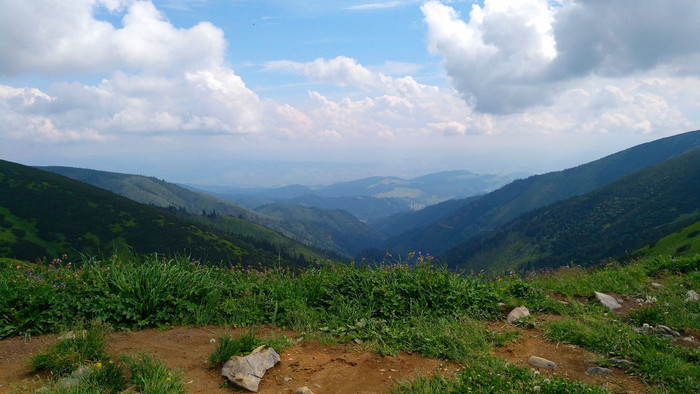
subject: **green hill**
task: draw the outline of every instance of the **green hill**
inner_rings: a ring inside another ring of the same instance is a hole
[[[587,193],[616,179],[639,170],[687,152],[700,146],[700,131],[693,131],[639,145],[592,162],[565,170],[535,176],[515,181],[474,201],[467,202],[453,214],[438,220],[429,225],[414,229],[388,239],[380,244],[378,248],[401,254],[405,254],[413,250],[427,251],[434,255],[443,254],[463,242],[472,238],[494,230],[526,212],[569,198]]]
[[[233,237],[245,240],[256,246],[283,254],[295,260],[301,256],[307,260],[322,260],[326,254],[323,250],[346,256],[347,239],[352,239],[357,236],[353,232],[360,222],[356,219],[346,217],[332,211],[316,210],[314,215],[300,215],[301,209],[289,211],[278,209],[269,214],[264,210],[258,212],[241,207],[224,199],[184,188],[178,185],[151,177],[78,168],[53,166],[40,168],[56,173],[114,192],[137,202],[170,209],[173,213],[177,213],[184,219],[218,232],[223,232]],[[333,232],[338,242],[328,236],[325,226],[315,227],[322,222],[315,218],[323,216],[339,220],[338,231]],[[289,212],[286,216],[279,214]]]
[[[279,220],[279,227],[285,229],[294,235],[297,240],[305,244],[334,252],[342,256],[352,256],[366,245],[379,238],[379,234],[347,212],[342,210],[329,210],[291,205],[269,204],[256,209],[256,211]]]
[[[273,249],[266,251],[255,247],[248,242],[205,229],[163,210],[135,202],[99,188],[52,173],[5,161],[0,161],[0,256],[28,260],[40,257],[56,257],[65,253],[70,256],[110,254],[128,248],[138,254],[162,253],[171,254],[179,253],[214,262],[225,262],[268,263],[277,260],[279,252]]]
[[[698,221],[658,240],[650,243],[634,253],[634,256],[657,256],[661,255],[668,256],[687,256],[700,255],[700,221]]]
[[[450,266],[477,270],[482,269],[499,272],[512,269],[559,266],[571,263],[589,265],[607,258],[623,257],[650,243],[700,220],[700,148],[621,178],[591,192],[523,215],[516,220],[489,235],[470,240],[449,251],[445,258]]]
[[[215,212],[222,215],[239,216],[253,216],[253,212],[222,199],[187,189],[171,183],[152,177],[69,167],[51,166],[38,168],[65,176],[115,193],[141,203],[166,208],[171,207],[182,208],[191,213],[198,214],[204,212],[208,213]]]

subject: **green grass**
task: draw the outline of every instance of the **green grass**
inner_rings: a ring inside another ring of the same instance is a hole
[[[257,336],[252,331],[234,338],[229,335],[220,336],[215,349],[210,355],[209,360],[209,364],[210,368],[223,365],[227,361],[234,356],[242,356],[247,354],[262,345],[274,348],[279,354],[285,349],[293,345],[293,341],[285,336],[281,335],[274,337],[261,338]]]
[[[146,353],[135,355],[120,355],[114,359],[107,354],[105,347],[106,327],[96,323],[85,326],[81,324],[76,326],[54,345],[31,358],[29,364],[35,371],[48,371],[51,379],[44,386],[47,391],[53,393],[119,393],[128,387],[130,392],[151,393],[184,393],[182,374],[169,369],[159,360]]]
[[[561,319],[538,324],[536,329],[545,331],[550,341],[576,344],[598,354],[603,359],[612,354],[630,359],[635,364],[631,370],[654,390],[665,392],[699,392],[699,351],[678,348],[663,340],[634,333],[631,328],[644,323],[665,324],[677,330],[698,329],[700,303],[684,302],[687,289],[700,289],[700,256],[647,258],[623,264],[613,263],[591,270],[565,268],[533,277],[512,276],[492,278],[477,275],[463,276],[432,265],[427,257],[412,255],[404,262],[376,266],[329,264],[297,271],[285,268],[209,267],[187,258],[168,260],[156,255],[125,260],[115,257],[105,261],[87,260],[74,264],[59,259],[28,264],[9,260],[0,272],[0,337],[56,332],[83,321],[100,320],[119,330],[178,325],[258,326],[269,325],[296,330],[304,338],[318,338],[327,341],[359,343],[382,354],[395,354],[404,350],[469,366],[453,377],[426,377],[396,389],[402,392],[532,391],[535,386],[546,392],[597,392],[601,389],[559,379],[546,380],[491,356],[488,350],[519,338],[517,331],[490,333],[482,320],[504,319],[505,312],[496,305],[503,301],[509,307],[526,305],[535,316],[541,313],[562,315]],[[142,380],[143,390],[180,390],[166,385],[179,382],[179,376],[146,356],[115,359],[113,367],[100,344],[104,335],[85,325],[85,335],[64,341],[32,360],[36,369],[52,370],[56,376],[69,375],[82,365],[90,370],[84,392],[90,392],[94,385],[108,385],[118,390],[122,381]],[[209,360],[214,366],[265,343],[279,350],[292,344],[287,337],[258,338],[252,332],[235,338],[221,337]],[[579,302],[573,298],[590,298],[593,291],[613,292],[643,298],[649,294],[659,300],[625,317],[615,317],[595,302]],[[568,305],[558,302],[555,296],[570,299]],[[652,281],[665,285],[660,288],[651,285]]]

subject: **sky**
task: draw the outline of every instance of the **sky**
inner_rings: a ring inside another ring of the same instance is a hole
[[[263,0],[0,0],[0,158],[28,165],[63,165],[152,176],[174,182],[204,185],[274,186],[296,183],[317,185],[375,175],[416,176],[438,171],[460,169],[481,173],[541,173],[574,166],[649,141],[700,128],[700,2],[683,0],[485,0],[481,1]]]

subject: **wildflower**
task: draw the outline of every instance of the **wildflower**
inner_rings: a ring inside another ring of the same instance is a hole
[[[102,368],[102,364],[101,362],[97,362],[95,365],[96,368],[100,369]]]

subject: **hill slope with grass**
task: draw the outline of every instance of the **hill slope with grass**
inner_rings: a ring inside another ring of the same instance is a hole
[[[144,253],[190,254],[213,262],[224,261],[255,263],[264,262],[271,263],[279,257],[279,251],[275,249],[263,250],[235,237],[208,230],[162,210],[142,204],[90,185],[49,172],[5,161],[0,162],[0,256],[30,260],[40,257],[57,257],[65,253],[74,258],[79,254],[97,255],[123,251],[127,249],[139,254]]]
[[[326,210],[315,208],[292,205],[271,204],[256,208],[256,211],[279,221],[278,226],[293,234],[296,239],[304,244],[331,251],[341,256],[352,256],[366,245],[381,237],[381,235],[349,213],[343,210]]]
[[[457,210],[451,215],[426,226],[411,230],[376,245],[381,249],[403,254],[413,250],[427,251],[434,255],[440,255],[471,238],[493,230],[516,218],[521,214],[565,199],[584,194],[623,176],[682,154],[700,146],[700,131],[693,131],[639,145],[589,163],[565,170],[535,176],[515,181],[472,202]]]
[[[643,247],[632,255],[634,256],[651,256],[668,255],[691,256],[700,254],[700,220],[692,224],[662,238],[654,241]]]
[[[559,266],[571,263],[589,265],[608,258],[620,258],[630,254],[648,244],[700,220],[700,148],[623,177],[582,196],[572,198],[526,214],[506,226],[487,235],[470,240],[448,252],[444,257],[450,266],[468,269],[502,272],[509,270]]]
[[[351,256],[347,250],[355,250],[355,244],[359,242],[370,242],[371,230],[365,228],[356,218],[341,214],[334,209],[313,209],[313,214],[300,214],[311,208],[279,208],[272,210],[267,207],[257,211],[244,208],[224,199],[188,189],[172,183],[151,177],[68,167],[39,167],[42,169],[69,177],[118,194],[140,203],[166,208],[176,213],[187,213],[180,216],[184,219],[217,231],[223,231],[232,236],[245,239],[264,248],[272,250],[281,250],[291,256],[303,255],[307,259],[322,259],[326,251],[345,257]],[[331,232],[327,231],[330,226],[335,229]]]

